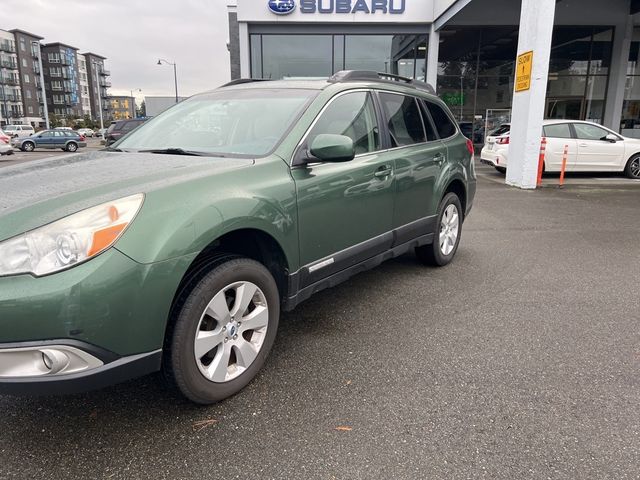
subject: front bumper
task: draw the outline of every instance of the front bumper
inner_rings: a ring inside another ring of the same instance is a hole
[[[160,369],[162,354],[161,350],[129,356],[120,357],[112,353],[89,344],[70,340],[31,342],[3,345],[0,349],[0,363],[4,368],[0,367],[0,393],[19,395],[49,395],[81,393],[105,387],[151,373]],[[64,351],[68,354],[66,364],[56,365],[55,353],[65,357]],[[65,366],[71,364],[70,373],[65,373]],[[61,368],[60,372],[55,371]]]

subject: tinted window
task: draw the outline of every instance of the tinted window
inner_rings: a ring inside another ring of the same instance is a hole
[[[424,102],[428,107],[430,113],[432,117],[440,138],[447,138],[453,136],[457,131],[456,127],[441,106],[431,102]]]
[[[562,138],[572,138],[570,129],[569,124],[557,124],[555,125],[550,125],[544,126],[543,131],[545,137]]]
[[[433,125],[433,124],[425,107],[423,103],[423,108],[421,108],[422,117],[426,132],[427,137],[427,141],[433,141],[439,139]]]
[[[316,136],[320,134],[335,134],[349,136],[354,142],[356,154],[360,154],[375,151],[380,148],[378,129],[374,106],[370,94],[365,92],[356,92],[337,97],[326,109],[316,123],[310,133],[306,144],[310,146]]]
[[[53,133],[54,132],[47,131],[40,134],[40,136],[44,138],[49,138],[54,136]]]
[[[504,124],[499,127],[490,133],[490,136],[498,136],[506,134],[510,132],[510,124]]]
[[[127,132],[132,130],[138,126],[140,124],[137,122],[127,122],[122,125],[121,129],[123,132]]]
[[[591,140],[600,140],[604,138],[609,132],[601,128],[594,125],[587,124],[575,123],[574,126],[578,139]]]
[[[424,142],[426,141],[420,112],[416,100],[412,97],[401,95],[381,93],[380,98],[387,118],[392,147],[404,146]]]

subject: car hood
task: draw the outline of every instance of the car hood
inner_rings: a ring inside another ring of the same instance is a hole
[[[59,157],[0,168],[0,241],[51,222],[86,208],[137,193],[146,193],[207,176],[214,176],[229,170],[248,167],[255,162],[251,159],[229,159],[214,157],[206,157],[100,151]]]

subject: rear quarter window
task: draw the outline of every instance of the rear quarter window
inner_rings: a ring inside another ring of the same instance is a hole
[[[423,101],[425,105],[430,113],[440,138],[445,139],[457,134],[457,129],[450,117],[440,105],[429,101]]]

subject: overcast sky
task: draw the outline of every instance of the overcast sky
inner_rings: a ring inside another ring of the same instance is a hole
[[[129,95],[130,89],[143,89],[137,95],[140,99],[145,95],[174,95],[173,71],[171,66],[156,66],[159,57],[177,63],[179,95],[185,96],[211,89],[229,80],[229,57],[226,45],[228,34],[226,0],[0,0],[0,28],[7,30],[18,28],[45,37],[43,42],[61,42],[79,48],[79,53],[90,51],[107,57],[107,67],[111,72],[111,93]]]

